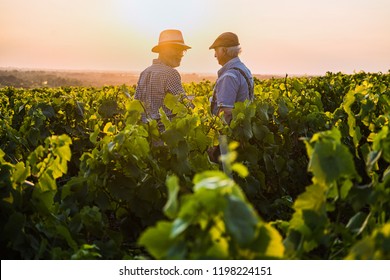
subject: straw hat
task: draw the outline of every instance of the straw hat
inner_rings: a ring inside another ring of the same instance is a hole
[[[183,47],[183,49],[188,49],[192,48],[188,46],[184,43],[184,40],[181,31],[177,30],[169,29],[171,30],[165,30],[160,33],[158,45],[157,45],[152,48],[152,52],[158,53],[160,49],[160,46],[165,45],[178,45]]]

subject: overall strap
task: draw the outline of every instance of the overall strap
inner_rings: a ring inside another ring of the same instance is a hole
[[[237,67],[233,67],[230,69],[238,70],[245,79],[247,83],[248,87],[249,96],[250,100],[253,100],[254,94],[254,88],[252,87],[248,77],[247,76],[243,70]]]

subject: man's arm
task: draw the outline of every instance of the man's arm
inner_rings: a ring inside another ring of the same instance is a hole
[[[240,85],[236,74],[229,71],[220,77],[217,82],[218,91],[217,96],[217,102],[218,110],[217,115],[221,114],[221,112],[224,112],[224,119],[226,123],[230,124],[232,117],[232,112],[239,88]]]
[[[176,69],[172,69],[167,77],[165,88],[165,91],[166,93],[170,93],[174,95],[183,94],[185,95],[186,94],[182,86],[181,76],[180,75]]]
[[[222,113],[223,111],[224,115],[224,120],[225,120],[227,124],[231,124],[230,123],[232,119],[232,110],[234,109],[227,107],[220,107],[218,113],[218,115]]]

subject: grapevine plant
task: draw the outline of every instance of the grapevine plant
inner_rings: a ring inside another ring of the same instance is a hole
[[[164,103],[176,116],[170,119],[161,110],[161,121],[166,130],[160,132],[157,121],[141,122],[144,105],[133,98],[134,86],[31,88],[0,87],[0,251],[4,259],[122,259],[126,258],[187,259],[213,258],[222,259],[390,259],[390,175],[390,121],[390,73],[360,73],[350,75],[332,72],[320,77],[286,77],[282,79],[255,80],[255,98],[253,102],[236,103],[231,124],[226,124],[221,117],[211,115],[209,102],[214,83],[208,81],[183,85],[192,100],[168,94]],[[231,144],[229,153],[221,157],[220,163],[211,162],[206,152],[209,148],[220,144],[221,135]]]

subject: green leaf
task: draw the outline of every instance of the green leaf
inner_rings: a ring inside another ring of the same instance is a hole
[[[52,138],[55,146],[55,155],[59,156],[63,161],[70,161],[71,157],[71,150],[69,146],[72,144],[72,140],[69,136],[64,134],[64,135],[57,136],[53,136]]]
[[[40,108],[43,114],[44,115],[48,118],[54,117],[55,116],[55,112],[52,106],[49,105],[44,103],[39,103],[36,107],[37,109]]]
[[[127,112],[126,119],[126,123],[129,124],[136,124],[140,119],[141,115],[144,111],[144,108],[140,100],[133,100],[129,102],[128,101],[126,108]]]
[[[366,214],[368,213],[358,212],[349,220],[346,226],[347,230],[348,229],[354,234],[358,235],[363,232],[367,225],[367,219],[368,219],[370,215]]]
[[[69,231],[65,226],[61,225],[57,225],[56,227],[56,231],[65,239],[70,247],[75,251],[77,251],[78,247],[77,244],[72,237]]]
[[[174,176],[169,176],[166,181],[166,183],[168,190],[168,200],[165,205],[163,209],[165,214],[170,218],[172,219],[176,217],[178,210],[179,204],[177,199],[178,193],[180,189],[179,182],[179,180],[177,176],[173,175]]]
[[[3,237],[5,237],[10,240],[15,240],[17,236],[22,235],[24,231],[24,226],[26,222],[26,218],[25,215],[19,212],[14,212],[8,217],[8,221],[5,225],[3,230],[2,231]]]
[[[373,169],[376,170],[378,169],[378,161],[382,155],[382,151],[380,149],[379,151],[373,150],[375,151],[370,151],[367,155],[366,165],[369,172],[373,170]]]
[[[389,126],[385,126],[375,135],[374,139],[373,146],[374,151],[382,152],[382,155],[384,159],[388,162],[390,162],[390,147],[389,130]]]
[[[158,188],[155,184],[148,183],[144,183],[140,189],[139,188],[138,197],[139,199],[146,202],[150,202],[151,204],[155,204],[156,202],[161,200],[161,194]]]
[[[176,150],[175,148],[175,152],[177,152],[177,157],[179,161],[183,163],[187,160],[189,149],[188,145],[186,141],[183,140],[178,142],[178,146]]]
[[[278,106],[278,112],[281,118],[286,118],[288,116],[289,110],[287,106],[286,105],[285,101],[282,98],[280,101],[279,99]]]
[[[211,140],[203,130],[199,127],[195,127],[195,128],[193,131],[193,140],[196,141],[196,144],[199,148],[199,150],[203,151],[207,149],[211,143]],[[194,146],[193,149],[195,148]],[[190,144],[192,144],[191,142]]]
[[[162,135],[162,138],[169,147],[177,147],[180,140],[184,139],[183,135],[177,130],[173,129],[169,129],[165,131],[164,131]]]
[[[390,259],[390,223],[386,223],[381,227],[375,229],[371,235],[366,237],[354,244],[347,255],[346,259],[353,260],[386,260]]]
[[[175,238],[187,229],[190,225],[191,221],[182,218],[178,218],[172,223],[172,227],[171,231],[170,238]]]
[[[296,211],[307,209],[313,210],[320,213],[325,213],[325,205],[326,197],[325,192],[323,187],[318,185],[312,185],[307,187],[305,192],[299,195],[293,206]]]
[[[180,102],[180,97],[179,95],[175,95],[169,93],[167,93],[164,99],[164,104],[167,108],[171,110],[173,114],[179,116],[177,117],[182,117],[186,115],[187,111],[185,105]]]
[[[32,145],[33,146],[37,146],[38,144],[39,139],[41,139],[40,135],[40,131],[39,129],[35,127],[31,127],[27,132],[25,137]]]
[[[114,175],[112,179],[108,184],[108,189],[113,198],[120,199],[125,201],[129,201],[132,199],[133,195],[132,187],[133,183],[131,179],[120,173],[116,172],[111,175]]]
[[[252,125],[252,127],[253,133],[257,140],[258,140],[262,141],[270,132],[269,128],[266,126],[265,125],[254,122]]]
[[[25,167],[25,166],[24,162],[18,162],[14,167],[14,171],[12,175],[12,179],[14,183],[19,184],[23,183],[30,175],[31,174],[30,170],[30,166]]]
[[[110,122],[108,122],[103,129],[103,132],[107,134],[108,135],[113,135],[115,133],[116,129],[115,125],[114,125]]]
[[[356,102],[357,89],[354,91],[350,91],[345,95],[343,103],[343,107],[348,116],[347,122],[349,127],[349,134],[353,139],[354,143],[356,149],[358,145],[361,138],[360,127],[356,125],[356,119],[355,114],[352,110],[352,104]]]
[[[104,118],[110,118],[114,116],[115,114],[119,114],[120,112],[118,105],[116,100],[104,100],[98,110],[98,113]]]
[[[162,221],[158,222],[156,226],[147,228],[142,234],[138,241],[139,245],[145,246],[148,251],[154,258],[159,259],[166,259],[169,251],[171,247],[175,245],[175,240],[170,238],[172,229],[172,224],[169,222]]]
[[[267,123],[269,120],[268,112],[269,106],[269,104],[265,103],[261,104],[259,104],[256,109],[257,111],[258,117],[259,115],[259,120],[263,123]]]
[[[32,203],[33,203],[37,210],[46,215],[48,215],[52,213],[54,202],[54,197],[56,193],[55,191],[45,190],[44,191],[38,188],[34,188],[33,191],[32,199],[33,199]]]
[[[350,180],[345,180],[342,185],[341,188],[340,194],[342,199],[346,199],[348,195],[349,192],[353,186],[353,182]]]
[[[52,178],[56,179],[60,178],[62,175],[67,173],[67,162],[65,161],[62,163],[59,157],[56,157],[47,168],[45,172],[46,174],[50,170]]]
[[[100,130],[99,125],[96,124],[94,127],[94,130],[91,134],[90,132],[90,136],[89,138],[91,142],[95,145],[97,144],[97,139],[100,133]]]
[[[294,204],[295,213],[290,221],[290,227],[289,231],[296,230],[304,235],[305,235],[308,239],[311,233],[309,227],[305,222],[304,212],[311,211],[318,214],[318,216],[326,216],[326,198],[325,193],[322,187],[318,185],[310,185],[303,194],[299,195],[297,199]],[[320,223],[320,220],[316,221]]]
[[[36,186],[43,192],[47,191],[56,190],[57,188],[56,180],[53,177],[52,172],[44,172],[40,177]]]
[[[88,260],[100,258],[102,257],[99,252],[99,247],[94,244],[90,245],[91,244],[83,244],[71,257],[72,260]]]
[[[4,159],[3,159],[5,155],[4,151],[1,149],[0,150],[0,162],[3,162]]]
[[[255,240],[251,245],[251,249],[258,254],[259,254],[259,258],[263,259],[268,258],[283,258],[285,250],[285,246],[283,245],[283,241],[281,236],[277,230],[273,228],[270,224],[262,224],[258,230],[258,234]]]
[[[310,142],[311,147],[307,149],[310,159],[308,170],[312,172],[317,180],[321,183],[326,185],[336,181],[342,178],[358,178],[353,159],[353,157],[347,147],[340,142],[341,134],[335,127],[334,130],[317,133],[313,136]]]
[[[178,96],[176,96],[172,94],[168,93],[168,95],[167,93],[164,99],[164,104],[168,109],[173,110],[175,107],[178,101]]]
[[[83,224],[87,229],[88,230],[92,232],[96,232],[101,229],[103,223],[102,219],[102,215],[99,208],[95,206],[91,207],[87,206],[85,206],[81,209],[80,213],[81,219]]]
[[[256,231],[256,227],[258,220],[252,209],[243,201],[235,197],[231,196],[227,196],[226,199],[227,203],[224,212],[224,221],[226,225],[226,228],[229,233],[237,242],[241,246],[248,244],[254,240]]]
[[[132,150],[133,150],[135,155],[140,158],[146,158],[149,156],[150,152],[150,147],[149,143],[147,139],[143,137],[138,137],[138,136],[134,138],[127,140],[130,142],[131,140],[131,144]],[[140,130],[137,131],[140,132]],[[143,130],[142,128],[141,131]]]
[[[210,189],[210,190],[222,188],[227,189],[232,188],[235,184],[233,180],[232,180],[224,173],[220,171],[206,171],[195,175],[193,180],[194,184],[195,184],[193,188],[195,192],[196,192],[202,189]]]
[[[248,176],[249,174],[249,172],[246,166],[240,163],[234,163],[231,168],[233,168],[231,169],[239,174],[239,176],[240,176],[244,178]]]

